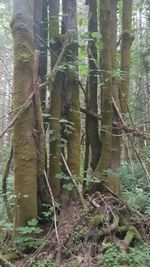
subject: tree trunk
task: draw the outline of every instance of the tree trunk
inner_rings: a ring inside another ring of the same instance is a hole
[[[33,110],[31,105],[17,120],[14,126],[13,133],[13,145],[14,167],[14,178],[15,202],[15,228],[19,226],[25,225],[27,221],[33,218],[37,218],[37,159],[36,146],[34,138],[34,129],[33,127],[34,123]],[[33,36],[33,0],[27,0],[26,1],[20,0],[14,0],[14,8],[12,22],[12,30],[14,41],[14,78],[13,109],[15,110],[20,107],[26,102],[33,90],[33,59],[34,55]]]
[[[77,31],[77,9],[76,0],[68,1],[70,0],[63,0],[63,15],[64,13],[62,28],[62,33],[68,33],[69,37],[69,44],[66,50],[66,63],[67,69],[65,72],[63,91],[62,90],[63,97],[62,112],[66,117],[69,123],[73,126],[70,133],[67,138],[68,142],[67,147],[67,160],[68,166],[72,174],[79,178],[80,172],[80,113],[79,96],[78,75],[78,71],[77,66],[75,62],[78,56]],[[66,197],[64,193],[65,202],[69,196],[69,192],[66,192]],[[73,71],[71,70],[73,67]]]
[[[56,75],[55,79],[51,86],[50,109],[50,115],[51,117],[49,126],[50,132],[50,145],[49,168],[49,179],[54,196],[58,199],[60,196],[60,179],[56,178],[56,175],[60,173],[61,169],[61,142],[60,129],[61,107],[61,99],[62,73],[58,71]],[[56,62],[59,56],[61,49],[61,43],[59,37],[59,0],[50,0],[49,3],[49,13],[50,33],[51,59],[51,69],[53,69]]]
[[[35,48],[40,51],[39,73],[39,82],[41,83],[45,82],[47,73],[47,41],[48,35],[47,16],[47,0],[34,0],[34,36]],[[46,105],[46,87],[41,89],[40,96],[41,100],[42,110],[45,111]]]
[[[112,64],[111,60],[112,54],[112,42],[111,25],[112,21],[111,8],[111,1],[109,0],[101,0],[100,5],[100,29],[102,37],[102,42],[103,46],[101,56],[101,68],[103,71],[103,76],[102,99],[102,122],[101,126],[102,144],[102,151],[101,156],[95,171],[93,176],[99,178],[103,177],[103,172],[107,170],[109,168],[111,159],[112,147],[112,72]]]
[[[96,69],[94,60],[97,61],[97,52],[96,41],[92,34],[93,33],[97,32],[97,1],[95,0],[89,0],[88,4],[89,4],[88,25],[89,38],[88,45],[88,56],[89,64],[88,85],[88,106],[87,108],[91,111],[98,113],[97,102],[97,71]],[[99,161],[101,147],[98,130],[98,123],[97,119],[91,117],[86,115],[88,120],[88,136],[91,149],[91,166],[94,171]]]
[[[47,72],[47,48],[45,44],[47,41],[47,5],[45,1],[38,0],[34,0],[34,47],[40,52],[36,52],[35,59],[37,66],[35,66],[36,72],[34,74],[36,81],[35,81],[37,89],[34,98],[34,102],[35,124],[35,128],[37,132],[36,139],[37,150],[38,166],[37,180],[38,182],[38,200],[39,214],[41,209],[41,203],[49,203],[49,195],[47,191],[47,187],[45,179],[44,174],[46,167],[46,140],[43,120],[43,116],[42,109],[45,110],[46,92],[46,88],[42,88],[42,92],[39,92],[38,84],[45,81],[45,79]]]
[[[121,66],[122,78],[120,88],[120,101],[121,111],[122,113],[126,113],[127,111],[128,95],[129,89],[130,69],[130,59],[131,47],[133,39],[131,26],[132,20],[132,0],[123,0],[122,20],[122,33],[121,52]]]
[[[113,186],[113,191],[116,195],[120,196],[121,194],[121,190],[120,179],[117,175],[117,169],[118,169],[120,165],[121,153],[121,143],[122,139],[121,136],[121,131],[117,127],[113,127],[112,134],[112,151],[111,162],[110,167],[113,173],[110,177],[109,179],[113,180],[114,188]],[[119,82],[116,77],[115,73],[117,73],[117,62],[116,57],[117,37],[117,10],[118,0],[112,0],[111,2],[112,16],[112,21],[111,25],[112,31],[112,71],[114,74],[112,78],[112,91],[113,97],[118,108],[118,110],[120,110],[119,103]],[[117,122],[119,123],[118,119],[118,115],[116,111],[114,105],[113,107],[113,121]]]

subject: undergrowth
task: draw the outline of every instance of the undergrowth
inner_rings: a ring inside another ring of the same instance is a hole
[[[123,162],[117,173],[120,177],[122,182],[122,192],[124,199],[128,206],[132,214],[132,219],[135,226],[138,221],[148,221],[150,216],[150,187],[144,172],[139,162],[135,159],[132,163],[132,167],[128,162]],[[150,266],[150,254],[149,233],[143,243],[132,243],[128,250],[124,249],[121,243],[121,240],[115,243],[107,241],[97,245],[98,247],[98,267],[146,267]],[[44,241],[44,232],[43,227],[40,226],[40,218],[39,222],[35,220],[30,221],[26,227],[21,227],[17,229],[19,236],[12,245],[11,243],[12,248],[22,251],[26,253],[34,251],[42,245]],[[71,251],[76,257],[75,263],[68,260],[67,267],[74,266],[72,267],[81,266],[77,259],[84,245],[84,239],[86,235],[87,228],[86,227],[86,223],[84,223],[85,227],[79,224],[79,229],[75,232],[72,240],[74,245],[70,247]],[[5,232],[8,233],[8,232],[12,233],[12,224],[8,221],[2,196],[0,194],[0,247],[3,252],[4,244]],[[10,206],[12,206],[12,212],[14,199],[12,182],[14,177],[9,176],[7,180],[7,198]],[[48,205],[43,206],[43,211],[42,215],[47,224],[53,224],[53,208]],[[56,267],[55,263],[51,260],[43,259],[33,259],[33,261],[31,256],[32,266],[47,267]],[[148,153],[147,149],[144,156],[148,158]],[[7,244],[8,252],[10,249],[9,244]],[[56,220],[59,221],[59,215]],[[147,162],[147,170],[149,166]],[[139,213],[140,217],[137,217]]]
[[[128,253],[120,251],[119,247],[116,244],[108,243],[104,245],[103,246],[102,251],[100,256],[99,257],[99,266],[104,267],[149,267],[150,265],[150,246],[146,243],[141,244],[137,244],[134,248],[130,248],[128,252]]]

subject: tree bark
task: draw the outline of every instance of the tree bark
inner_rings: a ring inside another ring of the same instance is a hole
[[[23,114],[19,117],[14,125],[13,132],[13,145],[14,167],[14,180],[15,202],[15,228],[19,226],[24,226],[28,220],[32,219],[37,217],[37,159],[36,146],[34,136],[34,131],[33,124],[34,126],[33,110],[31,105]],[[14,0],[14,6],[12,22],[11,24],[14,41],[14,78],[13,109],[15,110],[19,107],[24,104],[33,90],[33,59],[34,55],[33,30],[33,0],[27,0],[26,1],[20,0]]]
[[[52,83],[50,103],[50,115],[51,117],[49,126],[50,132],[50,138],[49,145],[50,149],[49,164],[49,178],[50,184],[54,195],[57,200],[60,196],[60,179],[56,178],[56,175],[60,173],[61,169],[61,140],[60,129],[61,107],[61,99],[62,73],[58,71],[55,78],[54,82]],[[51,69],[53,69],[59,55],[61,51],[61,43],[59,37],[59,0],[50,0],[49,3],[49,11],[50,35],[51,57]]]
[[[47,73],[47,41],[48,35],[47,16],[47,0],[34,0],[34,38],[35,48],[40,51],[39,72],[38,70],[39,78],[39,82],[41,83],[45,82],[46,77]],[[41,103],[43,112],[45,111],[46,105],[46,87],[44,87],[40,92]]]
[[[93,176],[99,178],[103,176],[103,172],[107,170],[109,168],[111,159],[112,147],[112,72],[112,64],[111,60],[112,54],[112,42],[111,25],[112,21],[111,6],[111,1],[109,0],[101,0],[100,5],[100,30],[102,37],[102,42],[103,46],[101,54],[101,68],[103,71],[103,77],[102,100],[102,122],[101,126],[102,144],[102,151],[101,156]]]
[[[93,60],[97,61],[97,53],[96,40],[92,35],[92,33],[94,33],[98,31],[97,22],[97,1],[95,0],[89,0],[88,3],[89,7],[88,22],[88,30],[89,34],[88,49],[89,53],[88,54],[89,67],[88,82],[88,106],[87,108],[95,113],[99,112],[98,111],[97,102],[97,71],[95,67],[95,62],[93,62]],[[99,137],[98,128],[98,123],[97,119],[90,117],[87,118],[88,122],[88,136],[91,149],[91,166],[94,171],[98,163],[101,151],[101,145]]]
[[[80,172],[80,113],[79,96],[78,73],[78,69],[76,64],[76,60],[78,56],[77,23],[77,7],[76,0],[68,1],[70,0],[63,0],[63,15],[64,13],[62,28],[62,33],[68,33],[69,37],[69,44],[66,50],[66,62],[68,66],[65,72],[63,91],[62,92],[65,99],[62,106],[62,112],[66,117],[68,121],[72,124],[73,128],[67,138],[68,142],[67,147],[67,163],[70,170],[72,174],[79,178]],[[69,192],[65,192],[63,197],[67,202],[67,198],[70,196]],[[72,72],[71,68],[73,68],[75,75]],[[76,194],[74,189],[74,191],[74,197]]]
[[[132,24],[132,7],[133,1],[131,0],[123,0],[122,17],[122,33],[121,52],[121,66],[122,78],[120,86],[120,101],[121,111],[122,113],[126,113],[127,112],[128,94],[129,90],[130,72],[130,61],[131,47],[133,39],[131,24]]]
[[[114,187],[113,186],[113,191],[116,195],[120,196],[121,194],[121,188],[120,179],[117,175],[117,169],[118,169],[120,165],[121,155],[121,140],[122,140],[121,136],[122,130],[117,127],[113,127],[112,132],[112,152],[110,168],[111,168],[113,173],[110,177],[109,179],[113,181]],[[117,62],[116,57],[117,37],[117,10],[118,0],[112,0],[111,2],[112,16],[111,31],[112,29],[112,73],[114,73],[113,77],[112,78],[112,92],[114,100],[118,108],[118,110],[120,110],[119,101],[119,83],[115,74],[116,72],[117,74]],[[119,118],[114,106],[113,107],[113,121],[120,123],[119,122]]]

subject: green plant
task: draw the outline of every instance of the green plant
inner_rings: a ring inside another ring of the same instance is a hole
[[[131,211],[140,211],[143,215],[148,216],[150,215],[150,189],[148,185],[147,186],[147,181],[142,168],[138,161],[135,158],[134,160],[131,168],[130,164],[126,162],[123,162],[120,168],[118,169],[117,174],[121,179],[122,183],[122,192],[125,199]]]
[[[32,267],[38,267],[36,266],[41,267],[56,267],[55,263],[54,262],[50,260],[44,260],[46,259],[42,260],[41,260],[37,262],[33,261],[31,261],[33,262],[29,264],[32,264]]]
[[[102,254],[100,256],[100,266],[103,267],[149,267],[150,265],[150,252],[149,245],[145,243],[141,245],[137,244],[138,245],[134,247],[136,248],[131,248],[128,253],[122,252],[118,249],[120,248],[115,244],[111,243],[106,243],[108,244],[103,244]]]
[[[33,220],[28,221],[27,226],[22,227],[18,227],[17,230],[17,236],[15,240],[15,245],[18,245],[16,246],[22,249],[20,250],[24,250],[26,251],[31,250],[31,251],[39,247],[42,243],[43,239],[39,238],[38,238],[40,233],[44,231],[38,226],[38,221],[35,219],[31,219]]]
[[[66,175],[66,174],[62,172],[58,174],[57,173],[56,178],[57,178],[63,181],[63,188],[69,191],[72,191],[74,187],[74,185],[72,181],[72,180],[76,180],[77,178],[77,176],[76,175],[72,175],[71,177]]]
[[[44,219],[44,221],[49,221],[47,222],[54,221],[54,207],[49,204],[42,204],[42,210],[41,217],[43,217],[39,219]],[[56,203],[56,207],[55,207],[58,211],[59,209],[59,205],[60,204]],[[59,217],[58,214],[56,220],[59,221]]]

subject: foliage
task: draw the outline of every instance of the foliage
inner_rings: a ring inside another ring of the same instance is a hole
[[[54,221],[54,207],[48,204],[42,204],[42,213],[40,219],[41,219],[43,220],[44,218],[44,222],[49,222],[49,223]],[[55,208],[58,209],[59,209],[59,206],[57,202]],[[59,221],[59,217],[57,214],[56,221]]]
[[[134,248],[131,248],[128,253],[120,251],[117,245],[112,243],[106,243],[108,244],[103,244],[103,250],[102,248],[103,253],[100,257],[100,266],[103,267],[127,267],[146,267],[150,266],[150,252],[149,245],[145,243],[141,245],[137,244],[138,245]]]
[[[56,267],[55,263],[53,261],[47,260],[43,260],[36,262],[32,261],[32,267],[37,267],[35,266],[42,267]]]
[[[76,175],[72,175],[71,177],[66,175],[66,174],[62,172],[59,174],[57,174],[56,178],[57,178],[63,181],[64,182],[63,187],[63,188],[69,190],[67,191],[72,191],[74,187],[74,186],[71,180],[74,180],[72,179],[76,180],[77,179]]]
[[[15,240],[15,244],[24,251],[25,250],[30,250],[38,248],[42,243],[44,239],[38,238],[39,234],[43,232],[43,231],[38,225],[38,221],[35,219],[31,219],[33,220],[28,221],[27,226],[23,227],[18,227],[17,230],[17,236]]]
[[[125,162],[122,165],[118,170],[117,174],[121,177],[122,183],[122,189],[123,195],[129,207],[132,211],[138,211],[145,215],[145,216],[149,216],[150,214],[150,189],[148,184],[147,186],[147,180],[144,173],[143,168],[142,168],[140,163],[135,159],[131,166],[129,163]]]

